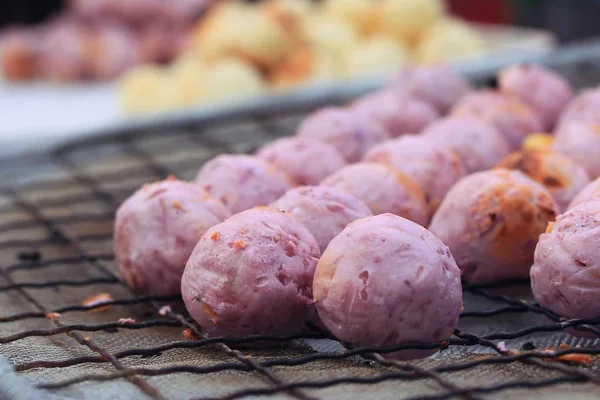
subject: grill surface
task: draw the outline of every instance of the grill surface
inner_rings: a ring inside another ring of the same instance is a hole
[[[447,342],[409,348],[444,348],[433,357],[408,363],[387,361],[377,354],[402,348],[345,350],[344,346],[320,333],[306,333],[291,337],[251,337],[235,340],[225,338],[190,340],[190,335],[203,336],[186,315],[179,298],[141,297],[130,291],[119,279],[111,248],[113,215],[117,206],[143,183],[173,175],[190,180],[204,161],[221,152],[248,152],[270,139],[291,133],[309,109],[304,104],[294,109],[261,112],[241,117],[179,124],[179,128],[137,131],[73,144],[49,154],[33,156],[0,164],[0,275],[0,355],[7,357],[16,371],[34,385],[59,397],[98,399],[164,398],[169,399],[200,398],[236,399],[249,396],[305,399],[422,398],[434,399],[496,397],[599,398],[598,341],[576,339],[563,332],[570,325],[600,334],[592,325],[599,320],[562,320],[536,305],[530,295],[512,298],[495,295],[486,287],[465,287],[465,308],[456,334]],[[578,87],[596,85],[600,80],[600,50],[594,43],[554,55],[543,61],[561,71]],[[572,353],[593,354],[593,362],[587,366],[554,362],[548,357]],[[114,300],[108,304],[83,307],[82,300],[97,293],[109,293]],[[32,398],[19,379],[0,381],[0,398],[9,383],[17,383],[15,398]],[[574,346],[551,354],[541,352],[546,346],[555,348],[562,343]],[[120,324],[119,318],[135,318],[134,324]],[[481,73],[477,78],[480,82],[489,77]]]

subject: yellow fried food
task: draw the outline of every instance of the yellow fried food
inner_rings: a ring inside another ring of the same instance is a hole
[[[325,13],[331,17],[339,20],[348,24],[359,34],[366,34],[371,33],[375,29],[376,21],[377,2],[373,0],[327,0],[324,5]]]
[[[185,54],[175,61],[169,68],[168,73],[170,74],[178,92],[179,102],[182,106],[186,107],[193,106],[199,103],[203,96],[203,88],[206,72],[206,67],[194,54]]]
[[[446,19],[443,21],[439,21],[427,29],[420,38],[415,51],[415,60],[422,63],[437,63],[443,61],[451,61],[470,58],[481,54],[487,50],[487,46],[483,37],[478,31],[462,21],[455,19]]]
[[[295,51],[269,75],[269,83],[275,87],[280,88],[286,88],[312,83],[334,79],[338,76],[335,59],[330,54],[316,51],[306,46]]]
[[[348,24],[336,19],[324,16],[319,16],[313,20],[308,36],[308,44],[315,52],[329,55],[332,59],[335,65],[336,74],[340,76],[344,75],[346,54],[353,49],[358,39],[356,34]]]
[[[523,150],[538,150],[551,149],[553,145],[554,141],[554,136],[546,133],[535,133],[527,136],[524,140],[522,146]]]
[[[262,93],[265,89],[265,84],[261,75],[250,64],[239,59],[231,58],[224,58],[212,64],[207,68],[202,89],[202,101],[207,102],[217,100],[222,100],[246,97]]]
[[[307,35],[310,28],[310,24],[315,14],[317,9],[310,0],[268,0],[261,3],[261,6],[268,16],[276,20],[294,42],[302,44],[306,42]]]
[[[409,58],[409,51],[404,45],[391,37],[384,35],[376,35],[368,38],[359,42],[346,54],[345,63],[345,71],[347,77],[354,77],[388,71],[393,71],[399,68],[407,62]]]
[[[444,15],[445,9],[443,0],[381,0],[379,4],[378,15],[378,24],[383,32],[391,35],[402,41],[409,42],[413,41],[424,31]]]
[[[254,63],[261,68],[269,68],[281,61],[292,48],[292,40],[282,26],[273,18],[261,8],[249,5],[243,5],[236,2],[228,2],[209,13],[205,19],[201,21],[195,32],[193,41],[195,50],[204,58],[212,60],[227,56],[235,56],[244,58]]]
[[[148,65],[143,65],[131,69],[122,76],[117,87],[118,99],[122,109],[127,113],[137,113],[160,110],[161,105],[158,99],[162,97],[166,79],[166,73],[159,67]]]

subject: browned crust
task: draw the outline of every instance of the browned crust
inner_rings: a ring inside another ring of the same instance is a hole
[[[538,182],[549,188],[556,188],[556,189],[569,187],[572,183],[570,178],[561,172],[563,166],[561,165],[560,158],[550,150],[536,149],[538,150],[525,150],[515,152],[509,155],[500,162],[497,167],[500,168],[512,169],[521,171],[537,182]]]

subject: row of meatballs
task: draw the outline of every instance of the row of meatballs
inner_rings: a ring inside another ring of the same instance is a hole
[[[105,81],[114,79],[133,66],[142,63],[168,63],[183,50],[186,45],[188,32],[202,12],[211,4],[213,0],[174,0],[170,1],[154,0],[74,0],[68,2],[68,7],[42,24],[30,27],[12,27],[0,32],[0,69],[5,79],[11,81],[26,81],[40,78],[54,81],[67,82],[82,80],[96,80]]]
[[[478,91],[445,67],[420,67],[403,71],[388,87],[359,99],[343,108],[331,107],[315,111],[302,122],[295,137],[282,138],[265,145],[253,155],[220,155],[204,164],[193,183],[172,179],[143,186],[117,210],[114,245],[119,266],[127,282],[139,292],[154,294],[181,293],[189,313],[208,334],[215,336],[243,336],[253,334],[284,334],[301,330],[308,321],[327,329],[342,341],[359,346],[387,346],[410,342],[434,342],[448,338],[456,327],[462,305],[461,280],[472,283],[489,283],[531,275],[534,294],[541,304],[566,317],[589,316],[589,279],[596,265],[591,254],[598,248],[600,220],[596,208],[600,205],[600,183],[597,158],[587,151],[600,143],[600,135],[586,137],[588,143],[579,145],[583,131],[594,133],[594,107],[600,107],[600,91],[588,90],[573,99],[571,87],[558,74],[534,65],[521,65],[500,72],[498,89]],[[391,354],[398,358],[422,357],[430,352],[404,350]],[[556,130],[555,136],[530,134]],[[525,144],[531,148],[510,153]]]

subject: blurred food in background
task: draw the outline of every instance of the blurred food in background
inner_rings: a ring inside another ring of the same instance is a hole
[[[1,68],[6,81],[26,81],[41,80],[62,83],[89,81],[114,82],[120,109],[129,114],[174,110],[296,88],[321,82],[347,81],[393,72],[409,64],[434,64],[477,58],[492,52],[497,48],[489,32],[452,14],[456,1],[432,0],[267,0],[250,2],[237,0],[70,0],[65,10],[41,25],[30,27],[13,27],[4,31],[0,39]]]
[[[480,55],[488,49],[484,36],[467,23],[449,15],[443,0],[327,0],[317,3],[307,0],[265,0],[256,4],[233,1],[222,2],[216,5],[194,26],[188,39],[188,46],[179,58],[185,59],[189,68],[183,69],[166,67],[159,79],[179,83],[180,96],[171,106],[175,108],[237,96],[256,94],[268,90],[279,90],[322,81],[352,79],[395,70],[411,62],[430,63],[463,59]],[[158,109],[156,104],[147,104],[147,99],[134,101],[138,78],[138,68],[144,76],[146,67],[136,67],[123,77],[119,91],[123,108],[129,112],[140,112]],[[192,98],[183,93],[190,82],[179,75],[192,73],[193,66],[204,76]]]
[[[203,12],[214,0],[70,0],[65,10],[44,23],[30,27],[11,27],[4,31],[0,39],[1,63],[4,78],[11,81],[26,81],[38,78],[62,82],[89,80],[105,81],[114,79],[133,66],[142,62],[151,63],[169,63],[184,49],[189,30]]]
[[[427,27],[421,34],[420,39],[417,43],[415,50],[414,57],[418,62],[425,63],[433,63],[443,61],[464,59],[484,52],[487,48],[484,38],[480,35],[478,31],[462,21],[455,19],[446,18]]]
[[[223,58],[234,58],[259,72],[266,85],[289,87],[308,81],[353,77],[397,68],[412,59],[427,62],[470,56],[485,51],[485,40],[465,22],[447,17],[444,0],[326,0],[318,3],[308,0],[265,0],[256,4],[237,1],[193,0],[71,0],[65,11],[43,24],[28,28],[11,28],[2,35],[2,71],[7,80],[31,80],[37,78],[62,82],[86,80],[112,80],[134,66],[142,64],[167,64],[181,54],[186,57],[193,53],[204,64],[214,63]],[[200,17],[208,6],[217,3],[204,17]]]

